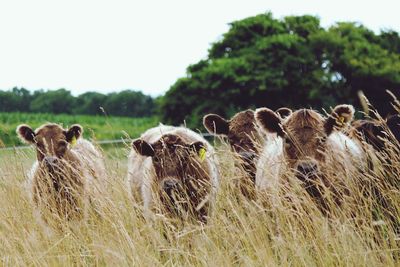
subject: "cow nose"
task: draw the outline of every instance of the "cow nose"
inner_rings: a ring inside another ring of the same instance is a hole
[[[302,162],[297,165],[297,170],[301,175],[305,176],[316,175],[318,172],[318,166],[316,162],[312,161],[305,161],[307,162]]]
[[[57,162],[58,158],[57,160],[57,157],[52,156],[48,156],[44,158],[44,161],[47,166],[54,166]]]
[[[166,192],[170,192],[172,190],[176,189],[178,185],[178,182],[175,180],[165,180],[163,183],[163,188]]]

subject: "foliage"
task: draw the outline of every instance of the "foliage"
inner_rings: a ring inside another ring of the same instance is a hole
[[[72,95],[70,91],[63,89],[45,91],[41,90],[34,91],[33,93],[23,88],[13,88],[12,90],[6,91],[0,91],[0,112],[29,112],[42,113],[65,114],[80,114],[99,115],[105,112],[110,115],[119,116],[141,117],[154,115],[155,108],[154,99],[138,91],[126,90],[115,93],[104,94],[93,92],[87,92],[76,97]]]
[[[393,31],[386,31],[376,34],[363,26],[355,23],[339,23],[327,29],[321,28],[319,18],[311,16],[290,16],[280,20],[273,18],[271,14],[266,13],[231,23],[229,31],[218,41],[211,46],[208,57],[187,68],[187,76],[179,79],[173,84],[160,103],[161,114],[164,121],[175,124],[181,124],[185,119],[188,126],[199,126],[202,116],[206,113],[213,112],[228,116],[239,110],[264,106],[275,109],[284,106],[295,108],[303,107],[328,108],[338,103],[349,103],[358,106],[357,91],[362,90],[380,112],[386,114],[392,111],[387,104],[389,99],[384,90],[390,89],[397,96],[400,91],[400,39],[398,33]]]

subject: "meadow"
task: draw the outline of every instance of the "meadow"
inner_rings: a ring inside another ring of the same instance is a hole
[[[15,132],[16,128],[19,124],[24,123],[30,125],[33,129],[47,122],[55,122],[60,123],[67,127],[75,123],[81,124],[85,130],[84,134],[85,138],[90,138],[96,140],[113,140],[130,137],[135,139],[144,131],[149,128],[157,125],[159,120],[155,117],[139,118],[119,117],[103,115],[94,116],[86,115],[66,115],[64,114],[58,115],[42,113],[17,113],[19,112],[3,113],[0,112],[0,147],[9,146],[22,145]]]
[[[261,193],[256,200],[250,200],[240,195],[236,183],[244,172],[233,165],[233,156],[228,145],[222,142],[217,149],[221,166],[221,189],[218,194],[215,209],[206,225],[182,223],[159,214],[150,222],[143,219],[141,203],[133,201],[129,196],[126,180],[128,146],[108,146],[102,150],[106,154],[107,182],[107,191],[99,200],[100,205],[95,212],[91,210],[86,221],[79,223],[66,223],[63,232],[50,233],[35,217],[26,184],[26,175],[35,157],[33,149],[8,151],[0,160],[0,265],[7,266],[214,266],[399,266],[399,240],[394,227],[384,214],[379,218],[375,215],[377,200],[367,196],[353,183],[349,183],[348,188],[351,193],[348,197],[346,207],[332,206],[332,216],[324,216],[309,197],[300,189],[286,191],[285,195],[290,197],[291,201],[269,205]],[[374,172],[364,173],[363,183],[374,180],[385,196],[393,202],[390,211],[398,219],[400,208],[398,187],[391,186],[387,179],[399,181],[400,163],[397,156],[389,175],[385,174],[383,164]],[[347,173],[350,182],[355,180],[356,174]],[[335,170],[338,175],[345,174],[340,170]]]
[[[298,184],[294,183],[282,192],[278,202],[271,203],[268,195],[261,192],[252,200],[240,195],[236,182],[243,177],[245,171],[234,166],[234,156],[224,140],[214,139],[219,159],[221,177],[220,188],[215,206],[206,225],[184,222],[157,213],[152,221],[144,220],[141,202],[131,199],[126,182],[127,158],[130,148],[128,144],[98,147],[104,152],[107,171],[105,193],[97,199],[96,209],[90,209],[87,219],[81,222],[64,223],[62,231],[51,231],[37,220],[27,186],[27,174],[35,158],[34,148],[0,151],[0,266],[203,266],[399,266],[400,257],[399,238],[400,193],[399,189],[400,169],[399,151],[393,146],[387,152],[376,159],[375,168],[361,173],[340,169],[333,170],[335,175],[344,176],[348,180],[344,205],[331,204],[329,216],[322,214],[315,203]],[[2,127],[12,134],[18,122],[26,122],[35,127],[48,120],[62,122],[65,126],[78,122],[94,131],[94,136],[98,139],[121,138],[125,130],[133,137],[145,129],[157,123],[156,118],[144,119],[114,118],[82,116],[62,116],[17,114],[10,118],[0,114]]]

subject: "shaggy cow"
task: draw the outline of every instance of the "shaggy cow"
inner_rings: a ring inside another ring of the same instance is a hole
[[[355,142],[338,130],[351,121],[354,113],[353,107],[349,105],[340,105],[335,108],[328,118],[325,118],[314,110],[302,109],[294,112],[284,120],[276,113],[266,108],[257,109],[255,114],[256,120],[260,127],[269,133],[276,133],[277,137],[268,141],[257,165],[256,184],[259,189],[276,191],[282,183],[283,176],[291,170],[301,182],[311,196],[325,208],[324,197],[324,188],[329,188],[334,191],[337,181],[330,180],[333,176],[327,174],[339,168],[345,170],[349,169],[353,162],[361,162],[363,155],[362,151]]]
[[[259,157],[260,149],[263,146],[265,137],[260,132],[255,121],[254,111],[250,110],[246,110],[235,114],[229,121],[216,114],[209,114],[203,117],[203,124],[209,133],[228,137],[228,141],[234,151],[239,155],[240,165],[246,172],[248,175],[240,184],[240,188],[243,194],[250,197],[253,194],[251,188],[254,188],[256,171],[256,163]],[[286,108],[279,108],[276,112],[283,118],[291,114],[291,110]]]
[[[214,157],[214,151],[212,147],[206,140],[196,133],[186,128],[160,125],[147,131],[138,139],[134,140],[132,144],[133,148],[129,156],[128,169],[128,180],[133,196],[139,194],[144,202],[145,216],[149,216],[149,211],[155,206],[159,207],[169,215],[174,214],[182,218],[193,218],[200,221],[205,222],[209,213],[210,204],[214,199],[219,180],[216,161]],[[158,201],[161,205],[153,205]]]
[[[400,142],[400,115],[394,115],[389,117],[388,117],[386,121],[368,120],[357,120],[352,123],[352,127],[348,135],[360,141],[364,141],[373,148],[378,151],[382,151],[386,149],[385,139]]]
[[[20,125],[17,129],[17,133],[21,140],[29,144],[33,144],[36,148],[37,159],[33,166],[29,175],[29,184],[31,188],[32,199],[37,208],[39,213],[44,221],[50,223],[48,215],[55,219],[61,220],[82,219],[85,214],[86,203],[88,199],[88,190],[93,180],[102,177],[105,173],[102,155],[90,142],[81,138],[83,130],[80,125],[74,125],[67,129],[63,129],[60,125],[48,123],[33,131],[28,125]]]

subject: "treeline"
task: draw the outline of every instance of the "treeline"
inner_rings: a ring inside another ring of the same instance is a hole
[[[397,31],[386,30],[377,34],[360,24],[347,22],[339,23],[327,29],[321,27],[319,18],[312,16],[289,16],[282,19],[274,19],[271,13],[266,13],[230,23],[230,29],[209,49],[208,57],[187,68],[187,76],[177,80],[161,100],[162,120],[169,123],[178,124],[185,120],[190,127],[200,126],[202,115],[211,112],[229,116],[238,110],[265,106],[274,109],[284,106],[293,108],[308,107],[319,109],[326,109],[339,103],[348,103],[361,108],[357,92],[362,91],[383,116],[394,111],[390,105],[391,97],[385,92],[390,89],[396,96],[400,96],[400,38]]]
[[[80,114],[95,115],[104,113],[115,116],[145,117],[154,115],[155,111],[155,103],[153,98],[138,91],[126,90],[115,93],[103,94],[95,92],[88,92],[77,96],[73,96],[70,91],[63,89],[43,91],[45,90],[37,90],[33,92],[23,88],[14,88],[10,90],[0,90],[0,112],[20,112],[43,113],[66,114]]]

